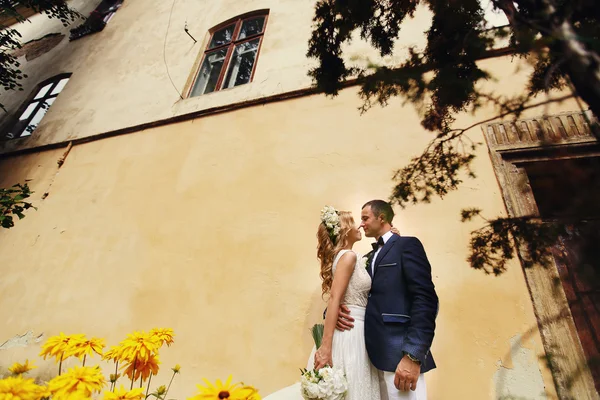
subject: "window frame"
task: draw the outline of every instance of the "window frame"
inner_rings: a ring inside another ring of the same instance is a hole
[[[12,119],[3,133],[1,141],[14,140],[24,138],[31,137],[35,131],[35,129],[31,132],[25,135],[22,134],[33,119],[41,107],[42,102],[52,98],[56,99],[62,92],[64,88],[55,95],[50,95],[61,80],[72,77],[72,73],[62,73],[47,79],[37,84],[25,101],[21,104],[14,114]],[[28,118],[21,120],[19,118],[34,101],[39,103],[31,112]],[[46,94],[39,99],[35,99],[41,90],[42,89],[49,84],[51,85]],[[14,131],[18,124],[22,124],[22,128],[17,131],[22,135],[10,138],[7,134],[17,134]],[[52,105],[52,104],[48,106],[48,110]],[[40,121],[40,124],[43,120],[43,117]]]
[[[197,97],[212,93],[235,88],[236,86],[228,88],[223,88],[223,84],[232,59],[233,52],[238,45],[258,39],[259,41],[249,81],[246,83],[251,83],[254,77],[268,21],[269,13],[269,9],[262,9],[243,14],[223,22],[208,30],[209,37],[204,48],[201,59],[194,71],[193,78],[186,94],[186,98]],[[213,91],[208,93],[204,93],[196,96],[191,95],[199,77],[202,67],[207,56],[213,53],[223,50],[227,49],[221,70]],[[255,18],[263,15],[264,19],[263,28],[261,32],[240,39],[236,39],[240,32],[242,24],[247,20]],[[229,43],[209,48],[215,33],[224,28],[235,23],[232,39]]]

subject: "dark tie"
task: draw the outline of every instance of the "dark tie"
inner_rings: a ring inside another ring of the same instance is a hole
[[[384,241],[382,237],[381,237],[376,241],[378,242],[374,242],[370,245],[372,245],[373,251],[377,251],[380,246],[384,246]]]

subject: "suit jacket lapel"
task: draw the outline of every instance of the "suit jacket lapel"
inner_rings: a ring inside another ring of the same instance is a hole
[[[398,236],[394,234],[390,237],[390,238],[381,249],[375,261],[374,272],[375,273],[377,272],[377,268],[381,261],[391,248],[394,242],[397,240]]]

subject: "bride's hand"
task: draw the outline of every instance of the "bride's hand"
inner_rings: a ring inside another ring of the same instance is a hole
[[[400,234],[399,230],[395,227],[392,226],[391,231],[391,232],[395,234],[400,235]]]
[[[331,350],[324,348],[322,345],[315,354],[314,361],[314,369],[317,370],[326,366],[333,367],[332,355]]]

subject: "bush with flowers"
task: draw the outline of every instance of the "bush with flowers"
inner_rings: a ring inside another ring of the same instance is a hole
[[[172,375],[168,386],[162,385],[150,392],[152,377],[159,373],[159,350],[165,345],[169,346],[174,343],[174,331],[169,328],[156,328],[146,332],[135,332],[129,335],[116,346],[104,352],[105,340],[98,338],[89,339],[83,334],[66,335],[61,333],[48,339],[42,347],[40,356],[44,358],[54,358],[58,366],[58,375],[47,382],[39,382],[24,376],[37,366],[27,360],[23,364],[16,363],[8,369],[10,376],[0,380],[0,400],[86,400],[103,396],[104,400],[143,400],[153,397],[157,400],[167,400],[167,396],[175,375],[179,374],[181,367],[177,365],[171,369]],[[199,393],[188,400],[261,400],[260,396],[254,387],[232,382],[231,376],[224,382],[217,380],[214,384],[204,379],[205,385],[198,385]],[[97,354],[103,361],[114,362],[115,366],[114,372],[107,380],[99,365],[85,366],[88,359]],[[78,358],[81,362],[81,366],[75,366],[63,372],[63,362],[70,358]],[[126,378],[125,385],[118,380]]]

